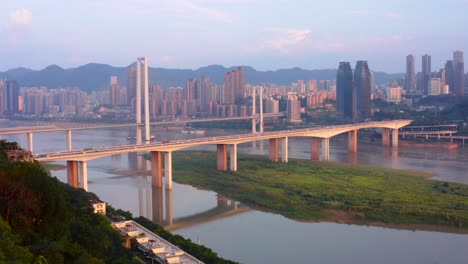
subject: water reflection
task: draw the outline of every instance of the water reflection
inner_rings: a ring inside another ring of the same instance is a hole
[[[149,214],[143,215],[154,222],[165,227],[166,230],[173,231],[183,229],[229,217],[246,212],[251,210],[247,207],[243,206],[238,202],[229,199],[218,194],[216,199],[217,203],[215,207],[186,216],[181,216],[174,219],[173,212],[173,191],[169,189],[153,187],[151,189],[152,218],[151,219]],[[141,208],[144,201],[139,200]]]

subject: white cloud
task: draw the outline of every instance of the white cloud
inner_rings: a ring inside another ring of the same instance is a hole
[[[22,8],[22,9],[15,10],[9,13],[8,16],[7,26],[11,27],[16,26],[27,26],[31,24],[32,20],[32,13],[30,10]]]
[[[349,12],[353,15],[367,15],[371,12],[368,10],[360,9],[362,10],[352,10]]]
[[[265,42],[266,46],[271,49],[278,50],[284,52],[288,52],[288,47],[296,45],[306,40],[306,39],[310,34],[312,30],[306,29],[282,28],[272,28],[266,30],[272,32],[273,32],[280,36],[278,38],[267,40]]]
[[[84,4],[85,7],[100,10],[111,9],[112,11],[128,15],[150,15],[173,14],[180,16],[180,19],[192,19],[195,17],[198,19],[210,20],[223,23],[233,23],[239,20],[238,17],[224,10],[216,8],[209,7],[209,1],[191,0],[161,0],[157,1],[153,0],[135,0],[131,1],[123,0],[102,0]],[[228,4],[233,4],[239,2],[234,0],[228,1],[226,0],[222,2]]]
[[[401,14],[400,13],[392,12],[388,12],[390,13],[386,13],[385,16],[388,18],[393,19],[397,19],[401,18]]]

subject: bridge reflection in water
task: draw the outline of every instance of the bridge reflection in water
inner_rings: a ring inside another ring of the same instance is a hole
[[[138,172],[138,189],[139,215],[145,217],[162,226],[169,231],[173,231],[218,220],[251,211],[251,209],[237,201],[231,200],[218,194],[216,196],[217,201],[216,206],[210,209],[190,215],[174,218],[173,213],[173,189],[155,187],[151,186],[151,162],[147,160],[142,156],[134,153],[129,153],[129,162],[131,167]]]

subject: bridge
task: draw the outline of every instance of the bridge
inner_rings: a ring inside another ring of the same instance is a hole
[[[162,179],[163,171],[166,178],[166,188],[172,189],[172,152],[188,148],[206,145],[216,145],[217,156],[216,169],[222,171],[228,170],[228,145],[229,149],[230,171],[237,171],[237,145],[244,143],[262,140],[269,140],[269,159],[273,162],[279,162],[279,144],[281,140],[281,162],[288,162],[288,137],[311,137],[311,159],[318,160],[321,152],[322,160],[329,160],[329,142],[330,138],[343,133],[348,133],[348,148],[350,152],[357,152],[357,131],[361,129],[382,128],[382,145],[398,147],[398,135],[399,129],[410,124],[412,120],[393,120],[391,121],[383,121],[320,127],[312,128],[232,135],[158,142],[146,142],[146,144],[137,144],[78,150],[41,153],[36,155],[36,160],[41,162],[62,161],[67,161],[67,181],[70,186],[81,187],[87,190],[87,161],[99,158],[126,153],[139,152],[151,152],[151,163],[152,185],[159,188],[163,187]]]
[[[458,131],[458,125],[451,124],[449,125],[442,125],[420,126],[409,126],[402,128],[399,135],[403,138],[408,137],[417,138],[417,137],[421,138],[425,138],[426,140],[430,138],[437,138],[438,140],[443,139],[449,139],[451,143],[455,140],[460,142],[464,145],[466,140],[468,140],[468,136],[454,136]]]
[[[143,123],[108,124],[100,124],[88,123],[78,124],[74,123],[73,126],[69,126],[61,127],[49,125],[33,126],[6,128],[0,130],[0,135],[26,134],[28,139],[28,150],[33,152],[34,148],[33,141],[33,133],[60,132],[66,131],[67,148],[69,152],[72,150],[72,130],[79,130],[101,129],[110,128],[117,128],[134,127],[141,128],[147,125]],[[218,122],[242,120],[253,120],[253,126],[255,126],[255,121],[259,118],[259,114],[254,115],[241,117],[217,118],[211,118],[191,119],[170,121],[154,122],[149,123],[150,126],[160,126],[192,123],[211,122]],[[284,117],[286,114],[282,113],[267,113],[263,114],[263,118],[275,118]],[[137,129],[137,134],[138,144],[141,144],[141,129]]]

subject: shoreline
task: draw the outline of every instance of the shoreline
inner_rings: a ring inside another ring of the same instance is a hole
[[[207,153],[196,152],[196,159],[180,161],[174,172],[173,179],[179,183],[192,185],[197,188],[213,191],[240,202],[256,210],[279,214],[293,220],[305,222],[333,222],[347,224],[378,226],[400,229],[435,231],[468,234],[468,213],[463,209],[449,209],[448,204],[457,204],[463,208],[468,207],[468,200],[463,193],[468,192],[468,186],[454,183],[450,183],[427,179],[429,174],[422,172],[406,171],[365,166],[352,166],[335,163],[317,163],[306,161],[291,161],[292,165],[273,164],[252,155],[245,155],[240,162],[248,162],[247,167],[251,167],[258,161],[259,170],[252,168],[238,172],[217,172],[199,165],[192,171],[181,169],[181,163],[200,163],[197,158]],[[310,176],[303,171],[309,171],[318,166],[318,171],[324,171],[325,176]],[[310,164],[308,168],[301,165]]]
[[[399,142],[399,146],[404,147],[409,147],[428,148],[438,148],[450,150],[456,149],[459,147],[456,143],[448,142],[416,142],[405,140],[400,140]]]

